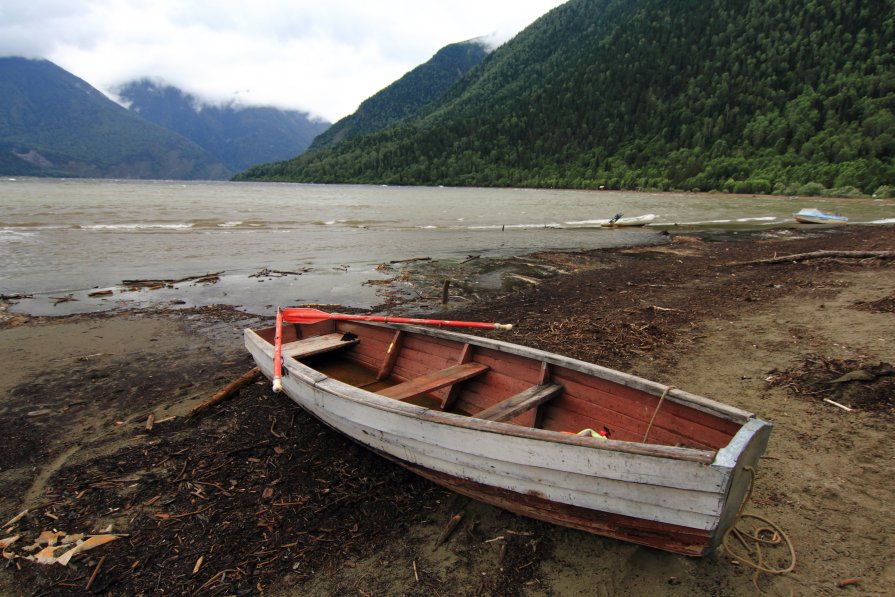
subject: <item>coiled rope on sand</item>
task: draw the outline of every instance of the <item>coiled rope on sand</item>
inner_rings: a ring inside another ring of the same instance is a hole
[[[748,466],[743,469],[751,474],[747,494],[738,511],[735,522],[725,533],[722,539],[722,544],[729,555],[740,563],[755,569],[752,579],[753,584],[760,594],[765,594],[758,585],[758,578],[760,574],[782,575],[791,572],[795,569],[797,559],[793,542],[782,529],[779,525],[762,516],[744,513],[745,506],[750,500],[754,486],[755,472],[753,467]],[[789,565],[777,568],[769,566],[765,561],[765,556],[761,545],[768,546],[785,545],[789,553]],[[749,519],[763,523],[750,532],[746,532],[736,527],[740,522]],[[735,539],[747,553],[747,556],[733,549],[731,544]]]

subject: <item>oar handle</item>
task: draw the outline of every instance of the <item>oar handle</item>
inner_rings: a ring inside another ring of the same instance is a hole
[[[282,390],[282,381],[281,377],[282,369],[282,360],[281,356],[282,348],[282,334],[283,312],[278,306],[277,311],[275,334],[275,344],[273,368],[274,369],[273,376],[272,389],[276,394]]]

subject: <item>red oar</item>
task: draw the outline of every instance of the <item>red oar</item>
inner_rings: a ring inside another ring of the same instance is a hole
[[[285,308],[283,312],[283,320],[290,323],[310,324],[330,320],[365,321],[389,323],[397,323],[451,327],[460,327],[490,329],[507,331],[512,329],[512,324],[502,324],[498,323],[442,320],[407,318],[386,316],[355,315],[332,313],[328,313],[312,308]]]
[[[282,347],[282,335],[283,311],[278,306],[277,311],[275,334],[274,366],[273,383],[272,390],[279,393],[282,389],[282,383],[281,379],[282,363],[281,353]]]

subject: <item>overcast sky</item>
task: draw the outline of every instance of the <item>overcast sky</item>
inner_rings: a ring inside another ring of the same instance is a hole
[[[564,0],[254,0],[1,0],[0,5],[0,56],[46,58],[107,93],[119,84],[144,76],[160,80],[211,101],[238,100],[247,105],[267,105],[307,111],[333,122],[355,111],[359,103],[428,59],[444,45],[486,35],[501,44]]]

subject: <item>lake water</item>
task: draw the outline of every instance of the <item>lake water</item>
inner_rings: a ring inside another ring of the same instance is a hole
[[[793,225],[792,213],[806,206],[845,214],[855,223],[895,222],[895,202],[869,199],[780,198],[695,194],[509,189],[393,187],[259,183],[92,180],[0,179],[0,294],[33,294],[35,298],[21,300],[13,309],[34,314],[56,314],[95,310],[126,304],[183,300],[189,305],[234,304],[255,312],[269,312],[269,305],[315,303],[368,307],[380,303],[375,287],[362,283],[387,277],[375,268],[382,263],[424,257],[440,260],[461,260],[469,256],[506,257],[546,249],[583,249],[663,242],[663,229],[753,229]],[[182,283],[175,289],[120,293],[123,279],[178,279],[223,271],[217,284]],[[638,229],[607,229],[599,226],[618,212],[628,216],[656,215],[651,225]],[[263,269],[303,273],[299,275],[252,277]],[[88,298],[89,291],[115,289],[112,297]],[[58,297],[70,295],[78,301],[55,304]]]

